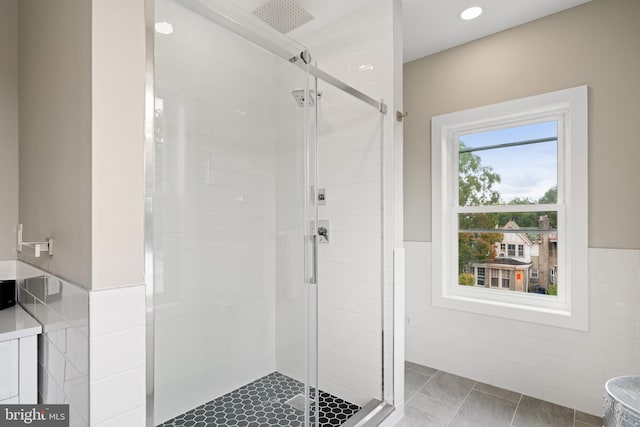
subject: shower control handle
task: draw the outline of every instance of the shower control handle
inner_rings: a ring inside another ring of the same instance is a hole
[[[319,227],[318,230],[318,235],[320,236],[321,240],[324,239],[328,241],[328,230],[324,227]]]
[[[319,220],[317,229],[318,241],[319,244],[327,244],[330,242],[329,235],[330,235],[329,228],[329,221],[327,220]]]

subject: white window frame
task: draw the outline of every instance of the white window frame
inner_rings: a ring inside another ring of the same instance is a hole
[[[583,267],[588,264],[588,133],[587,86],[572,88],[443,115],[432,118],[432,218],[433,241],[432,260],[432,303],[435,306],[579,330],[588,330],[588,270]],[[558,211],[558,262],[557,281],[560,285],[557,296],[542,295],[463,286],[458,286],[458,228],[457,224],[458,141],[461,134],[535,123],[558,119],[558,199],[556,204],[538,205],[530,209],[525,205],[509,205],[491,206],[502,212]]]

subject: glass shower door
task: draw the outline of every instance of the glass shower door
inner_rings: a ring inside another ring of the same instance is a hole
[[[316,220],[315,171],[315,84],[301,58],[290,62],[228,29],[212,18],[216,10],[207,7],[219,2],[156,0],[156,22],[165,24],[155,38],[155,128],[147,192],[152,207],[147,222],[149,228],[147,265],[153,268],[154,325],[153,336],[153,425],[171,426],[200,421],[208,425],[312,425],[313,392],[317,390],[314,275],[317,269],[312,223]],[[264,30],[256,23],[256,31]]]
[[[384,286],[385,271],[390,272],[390,264],[384,262],[383,170],[384,164],[382,115],[378,110],[336,87],[321,81],[317,86],[321,95],[318,106],[317,147],[318,183],[320,194],[318,210],[318,222],[324,235],[319,235],[318,256],[319,280],[318,284],[319,350],[319,388],[343,409],[334,416],[342,420],[348,419],[361,408],[371,409],[386,399],[385,388],[391,389],[391,384],[384,384],[384,355],[392,353],[390,327],[384,323]],[[330,422],[332,413],[324,420]],[[391,289],[391,277],[387,283]]]
[[[156,23],[160,23],[155,38],[155,140],[148,154],[147,198],[151,201],[147,221],[147,265],[153,269],[153,305],[151,399],[155,412],[149,425],[175,426],[202,422],[207,425],[319,426],[354,424],[364,409],[371,409],[390,395],[390,371],[382,368],[392,355],[389,298],[392,283],[388,249],[385,253],[383,203],[385,199],[383,129],[380,111],[355,96],[310,76],[313,64],[304,47],[271,29],[254,16],[235,10],[227,0],[156,0]]]

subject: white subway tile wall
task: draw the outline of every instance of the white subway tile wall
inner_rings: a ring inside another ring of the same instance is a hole
[[[144,425],[146,391],[145,372],[145,285],[134,286],[93,292],[89,292],[90,349],[90,400],[91,426],[104,426],[117,424],[121,426],[132,427]]]
[[[305,75],[299,68],[273,56],[170,0],[156,1],[158,19],[173,23],[174,31],[170,36],[158,35],[156,40],[157,136],[155,147],[154,229],[155,283],[155,421],[160,423],[276,370],[276,294],[293,310],[304,310],[305,298],[297,294],[305,289],[301,269],[289,266],[300,259],[303,239],[287,233],[286,220],[298,221],[290,226],[303,231],[297,210],[281,218],[276,217],[278,199],[294,206],[297,199],[276,189],[276,175],[282,176],[286,188],[301,189],[301,151],[279,152],[277,142],[284,145],[291,139],[302,149],[302,112],[291,95],[291,90],[305,87]],[[296,347],[304,343],[304,335],[297,335],[286,344]],[[291,280],[276,285],[276,274],[286,274]],[[286,159],[278,159],[280,155],[291,154],[291,162],[285,166]],[[287,264],[277,273],[277,258]]]
[[[615,376],[640,374],[640,251],[632,250],[591,248],[589,252],[589,300],[589,331],[583,332],[458,311],[436,308],[431,305],[431,243],[417,242],[405,242],[406,256],[406,360],[418,363],[580,410],[595,415],[602,415],[604,388],[606,380]]]
[[[16,262],[16,275],[18,286],[18,297],[20,305],[42,324],[43,332],[39,337],[38,372],[39,383],[38,388],[40,402],[54,404],[70,404],[70,426],[75,427],[89,427],[89,338],[88,334],[89,314],[89,291],[21,262]]]

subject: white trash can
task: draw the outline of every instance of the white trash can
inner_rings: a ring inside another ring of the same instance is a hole
[[[640,427],[640,376],[622,376],[607,380],[605,387],[606,391],[605,402],[604,427]]]

